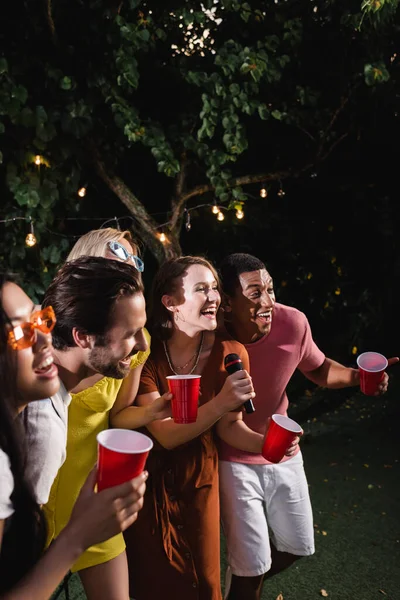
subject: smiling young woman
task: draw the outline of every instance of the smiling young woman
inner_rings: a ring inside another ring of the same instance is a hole
[[[40,399],[43,404],[55,400],[60,384],[56,367],[53,361],[51,332],[56,322],[55,314],[51,307],[38,311],[32,302],[19,286],[5,276],[0,275],[0,519],[0,597],[5,600],[39,600],[50,596],[73,563],[86,548],[115,535],[133,522],[142,504],[145,477],[97,494],[93,491],[96,473],[92,473],[84,485],[73,514],[55,544],[42,556],[46,534],[45,520],[37,500],[37,491],[26,472],[26,453],[31,454],[31,439],[26,439],[19,414],[26,413],[31,403]],[[52,447],[53,459],[59,461],[57,468],[61,465],[65,451],[65,436],[54,436],[52,431],[41,432],[57,442],[57,447]]]
[[[220,581],[219,509],[217,450],[214,441],[213,425],[227,412],[240,409],[243,403],[254,395],[251,379],[245,369],[228,377],[224,367],[224,357],[231,352],[239,354],[245,368],[249,367],[247,353],[242,345],[229,337],[216,332],[218,310],[221,302],[218,277],[213,266],[202,257],[187,256],[169,260],[161,266],[155,278],[151,295],[150,328],[153,338],[151,354],[143,369],[137,402],[144,407],[160,397],[170,397],[166,377],[175,373],[202,375],[197,422],[183,425],[175,423],[171,418],[150,422],[146,430],[154,439],[154,446],[147,463],[150,475],[150,485],[142,519],[126,533],[130,583],[130,595],[138,600],[154,600],[154,598],[196,600],[221,600]]]

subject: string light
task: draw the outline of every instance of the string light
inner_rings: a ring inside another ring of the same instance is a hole
[[[268,194],[266,187],[265,188],[264,184],[260,190],[260,197],[262,198],[266,198]]]
[[[41,165],[42,161],[42,157],[40,155],[36,155],[34,161],[35,164],[39,166]]]
[[[211,210],[212,210],[212,213],[218,215],[218,214],[220,211],[220,210],[216,202],[216,200],[214,200],[214,203]]]
[[[278,196],[281,197],[285,196],[285,192],[282,188],[282,186],[277,193]]]
[[[217,215],[217,219],[218,221],[222,221],[226,218],[225,217],[222,211],[219,211]]]
[[[164,232],[161,232],[159,235],[159,241],[164,244],[167,242],[167,238]]]
[[[185,227],[188,232],[191,230],[191,220],[189,211],[185,207]]]
[[[37,240],[34,233],[34,228],[32,219],[30,219],[30,231],[27,235],[25,239],[25,243],[27,247],[32,247],[36,245],[37,241]]]
[[[244,213],[242,209],[238,209],[236,212],[236,218],[240,220],[243,219],[244,215]]]
[[[78,197],[79,195],[82,199],[85,196],[87,191],[85,187],[81,187],[78,191]]]

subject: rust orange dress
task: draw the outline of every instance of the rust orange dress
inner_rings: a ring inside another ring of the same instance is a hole
[[[211,428],[196,438],[172,450],[167,450],[154,440],[154,446],[145,465],[149,473],[144,504],[137,520],[124,534],[129,567],[130,585],[130,595],[137,600],[222,600],[220,581],[220,524],[218,478],[218,458],[213,429]],[[243,345],[223,333],[216,333],[214,344],[201,376],[201,392],[199,404],[203,405],[219,393],[227,376],[224,366],[224,356],[233,352],[240,355],[244,369],[249,370],[249,362],[247,352]],[[151,353],[143,369],[139,395],[157,391],[162,394],[168,391],[166,376],[173,374],[168,366],[162,343],[153,339]],[[143,433],[152,437],[146,428]]]

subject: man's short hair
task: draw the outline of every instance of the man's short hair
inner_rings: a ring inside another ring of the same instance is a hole
[[[228,297],[233,297],[239,284],[239,277],[242,273],[266,269],[265,264],[259,259],[249,254],[243,253],[235,253],[229,255],[221,261],[219,268],[219,272],[223,291]]]
[[[75,260],[68,262],[61,267],[45,294],[43,307],[51,305],[55,312],[57,320],[55,327],[52,333],[54,347],[59,350],[65,350],[76,345],[73,338],[72,331],[74,327],[83,333],[105,338],[111,324],[116,301],[123,296],[132,296],[143,292],[143,286],[140,274],[133,265],[115,260],[98,257],[83,256]]]

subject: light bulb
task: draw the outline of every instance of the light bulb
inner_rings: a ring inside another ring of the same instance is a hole
[[[278,196],[281,197],[285,196],[285,193],[283,189],[281,188],[277,193]]]
[[[35,246],[37,242],[37,240],[34,234],[35,233],[28,233],[25,239],[25,242],[26,246],[31,247]]]
[[[165,243],[166,241],[166,236],[164,232],[161,232],[159,236],[159,239],[161,243]]]
[[[238,220],[243,219],[244,215],[244,214],[243,210],[239,209],[236,212],[236,216]]]
[[[87,191],[85,187],[81,187],[78,191],[78,196],[82,197],[82,198],[86,195],[86,191]]]
[[[220,210],[217,215],[217,219],[220,221],[223,221],[225,217],[224,216],[224,215]]]
[[[267,191],[268,190],[264,187],[263,186],[260,190],[260,197],[262,198],[266,198],[268,194]]]
[[[212,213],[214,214],[218,214],[220,212],[219,208],[217,204],[214,204],[212,207]]]
[[[34,160],[35,164],[39,166],[41,164],[42,160],[40,155],[36,155]]]

